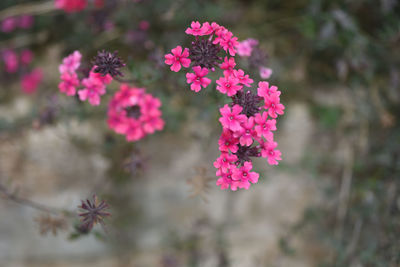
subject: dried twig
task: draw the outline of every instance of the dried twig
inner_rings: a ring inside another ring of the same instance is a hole
[[[25,198],[23,198],[14,193],[10,192],[4,185],[0,184],[0,194],[4,196],[5,199],[9,200],[22,205],[30,207],[37,210],[49,213],[58,215],[61,213],[69,214],[68,212],[62,211],[55,208],[51,207],[38,203],[35,202]]]

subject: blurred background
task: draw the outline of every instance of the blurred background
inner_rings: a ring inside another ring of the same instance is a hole
[[[55,1],[1,0],[0,8],[0,266],[337,266],[400,266],[400,22],[400,2],[395,0],[267,0],[89,0],[81,11],[69,12],[55,7]],[[279,118],[276,136],[283,159],[278,166],[268,166],[265,160],[256,160],[256,168],[260,173],[260,182],[249,189],[236,192],[222,191],[217,187],[213,162],[218,156],[218,138],[221,131],[217,109],[229,100],[214,90],[215,84],[197,94],[189,90],[184,74],[171,72],[164,62],[164,55],[178,45],[189,46],[192,39],[183,32],[193,20],[216,22],[232,31],[242,41],[249,38],[258,39],[259,45],[251,57],[236,60],[257,83],[260,79],[259,66],[271,68],[273,72],[268,81],[282,90],[281,101],[286,107],[285,115]],[[98,50],[118,51],[127,65],[123,70],[126,78],[131,78],[161,100],[165,129],[138,142],[129,143],[106,126],[107,102],[120,85],[114,82],[109,86],[100,106],[96,107],[59,93],[59,65],[64,57],[75,50],[81,51],[87,69]],[[79,231],[78,204],[94,194],[107,202],[111,216],[105,219],[105,228],[98,225],[88,233]]]

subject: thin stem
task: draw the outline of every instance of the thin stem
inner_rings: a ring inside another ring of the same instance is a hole
[[[39,203],[37,203],[28,199],[20,197],[19,196],[15,194],[10,192],[4,185],[0,184],[0,192],[5,198],[6,199],[12,201],[21,205],[27,206],[32,208],[38,210],[45,212],[59,215],[58,214],[62,213],[71,214],[70,212],[65,212],[52,207],[47,206]]]

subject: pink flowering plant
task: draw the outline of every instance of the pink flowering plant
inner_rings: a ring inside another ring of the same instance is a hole
[[[222,75],[215,82],[217,91],[230,97],[231,103],[225,105],[219,109],[221,116],[219,120],[222,127],[222,133],[218,142],[221,154],[214,163],[218,177],[217,184],[223,189],[230,189],[235,191],[239,188],[249,189],[250,185],[258,182],[259,174],[253,170],[253,158],[261,157],[266,158],[269,165],[277,165],[282,153],[277,148],[277,143],[274,139],[274,133],[277,129],[276,124],[277,117],[284,114],[284,106],[280,101],[281,93],[277,87],[261,80],[255,89],[252,89],[254,82],[244,70],[238,68],[235,58],[237,54],[243,57],[250,57],[258,41],[251,39],[240,42],[230,31],[214,22],[207,22],[201,23],[195,20],[185,32],[194,37],[190,48],[183,48],[179,46],[171,50],[170,54],[165,54],[165,64],[170,65],[170,69],[175,72],[185,69],[187,81],[190,85],[190,89],[196,93],[209,86],[212,81],[206,76],[211,72],[216,72],[219,68]]]
[[[162,113],[160,109],[162,101],[150,94],[144,88],[130,87],[127,83],[122,83],[119,90],[113,96],[108,105],[108,117],[107,121],[109,128],[115,131],[116,133],[125,135],[127,141],[138,141],[147,135],[164,129],[164,121],[161,117]],[[94,65],[86,76],[80,79],[78,74],[81,64],[82,56],[80,52],[76,51],[64,58],[59,67],[60,76],[59,91],[68,96],[78,95],[80,101],[88,101],[91,106],[98,106],[101,102],[101,97],[105,95],[107,91],[107,86],[114,80],[121,82],[123,81],[118,77],[124,75],[119,69],[125,66],[121,59],[117,56],[117,52],[111,53],[103,50],[92,60]]]

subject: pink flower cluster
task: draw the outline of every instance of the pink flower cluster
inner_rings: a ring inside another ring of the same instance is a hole
[[[283,114],[284,107],[280,102],[280,91],[278,91],[276,86],[269,86],[268,82],[258,82],[257,95],[249,91],[245,92],[241,91],[236,94],[231,105],[226,104],[223,108],[220,109],[221,117],[219,120],[223,128],[219,141],[219,149],[221,153],[220,157],[213,164],[218,170],[216,175],[220,177],[216,183],[223,189],[230,188],[235,191],[239,188],[248,189],[252,183],[257,183],[260,174],[250,171],[253,167],[251,157],[266,157],[269,165],[277,165],[279,160],[281,160],[281,152],[276,149],[277,143],[275,142],[273,133],[276,129],[276,117]]]
[[[35,69],[30,72],[30,73],[23,75],[22,79],[21,80],[21,87],[24,93],[29,94],[35,93],[37,89],[43,78],[43,73],[41,69],[39,68],[35,68]]]
[[[88,4],[87,0],[55,0],[55,7],[59,9],[63,9],[64,11],[68,13],[72,13],[81,11],[86,8],[87,4]]]
[[[29,50],[27,49],[23,50],[18,54],[15,50],[10,49],[6,50],[1,53],[1,57],[3,61],[6,73],[16,73],[19,69],[21,67],[26,67],[30,65],[33,59],[33,53]]]
[[[193,72],[186,73],[187,83],[191,84],[190,89],[197,92],[209,85],[212,81],[205,76],[211,71],[215,71],[215,67],[219,67],[223,74],[216,82],[216,90],[232,98],[232,103],[220,109],[221,116],[219,120],[223,128],[219,141],[220,157],[214,162],[214,166],[218,169],[216,174],[219,178],[217,184],[223,189],[229,188],[234,191],[240,188],[248,189],[252,183],[257,183],[260,174],[253,171],[252,157],[265,157],[270,165],[277,165],[281,157],[281,152],[277,148],[273,133],[276,129],[276,118],[284,113],[284,107],[280,102],[280,92],[276,86],[270,86],[268,82],[258,82],[257,93],[242,88],[252,86],[253,80],[241,69],[237,68],[234,56],[238,55],[247,57],[251,55],[254,47],[258,45],[258,41],[251,39],[239,43],[236,38],[230,31],[214,22],[210,24],[206,22],[202,24],[193,21],[186,33],[195,37],[191,48],[183,48],[179,46],[173,49],[171,54],[165,55],[165,63],[171,66],[171,70],[177,72],[183,67],[188,68],[191,64]],[[226,52],[221,55],[222,51]]]
[[[36,92],[37,89],[43,78],[43,74],[41,69],[37,68],[32,71],[30,66],[33,60],[33,54],[31,50],[25,49],[20,52],[10,49],[1,52],[1,58],[4,65],[4,71],[9,74],[16,74],[21,75],[21,87],[23,92],[29,94]]]
[[[192,22],[190,27],[185,31],[188,35],[195,36],[195,40],[192,44],[192,48],[183,48],[179,46],[171,50],[171,54],[165,55],[165,63],[172,66],[169,68],[173,71],[178,72],[182,67],[187,68],[192,64],[193,73],[188,72],[186,75],[187,83],[191,85],[190,89],[198,93],[202,88],[206,88],[210,84],[211,80],[205,76],[211,71],[215,71],[215,67],[225,68],[227,73],[232,69],[230,64],[235,64],[234,58],[229,58],[228,56],[235,56],[236,52],[236,47],[238,43],[237,38],[229,31],[225,27],[221,26],[214,22],[212,23],[206,22],[202,24],[198,22]],[[220,50],[224,50],[226,54],[225,61],[226,62],[220,65],[222,58],[218,55]]]
[[[252,53],[254,47],[258,45],[258,40],[250,38],[241,42],[240,41],[236,47],[239,56],[244,57],[250,57]]]
[[[106,93],[106,85],[112,82],[112,77],[108,74],[103,77],[100,73],[95,73],[93,70],[94,68],[90,71],[89,76],[80,80],[78,76],[77,71],[81,63],[82,56],[79,51],[76,51],[63,59],[63,63],[59,66],[59,70],[61,75],[61,81],[58,85],[60,92],[64,93],[69,96],[73,96],[77,93],[81,101],[86,101],[87,99],[89,103],[94,106],[100,105],[100,97]],[[77,89],[80,85],[84,86],[77,92]]]
[[[147,93],[144,88],[129,87],[127,84],[122,84],[119,91],[115,93],[112,99],[109,103],[108,116],[108,126],[116,132],[116,133],[125,135],[127,141],[136,141],[143,138],[148,134],[152,134],[157,130],[159,131],[163,129],[165,123],[161,117],[162,113],[160,110],[161,102],[159,99]]]
[[[1,31],[7,33],[8,33],[12,32],[18,28],[23,29],[28,29],[32,27],[34,22],[34,20],[33,16],[29,15],[23,15],[18,17],[14,16],[5,18],[1,23]]]

